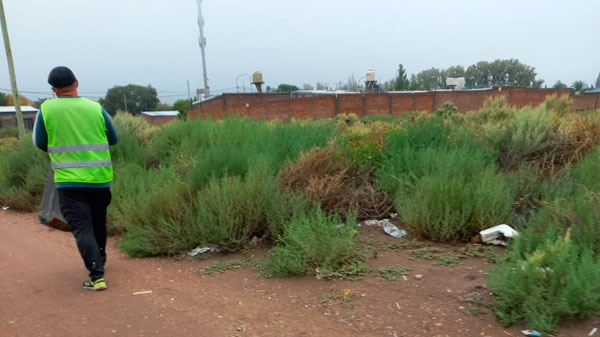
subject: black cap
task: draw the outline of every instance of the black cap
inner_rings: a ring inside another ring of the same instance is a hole
[[[50,71],[48,78],[48,82],[52,87],[59,88],[65,87],[70,85],[74,83],[76,79],[74,74],[68,67],[64,66],[57,66]]]

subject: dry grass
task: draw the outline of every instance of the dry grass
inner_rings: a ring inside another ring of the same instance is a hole
[[[308,152],[301,155],[297,162],[288,164],[280,173],[283,187],[302,193],[308,200],[320,203],[322,208],[329,214],[334,214],[344,217],[351,212],[357,212],[358,219],[380,218],[386,215],[392,208],[392,202],[388,196],[377,188],[374,181],[374,175],[372,171],[359,171],[355,169],[339,154],[334,145],[331,144],[324,148],[314,148]]]
[[[556,174],[567,164],[574,164],[580,160],[593,149],[596,145],[600,143],[600,123],[591,120],[580,114],[574,113],[566,115],[555,123],[555,127],[552,133],[552,140],[547,147],[541,150],[530,154],[523,159],[524,162],[530,163],[538,168],[541,177],[550,177]]]

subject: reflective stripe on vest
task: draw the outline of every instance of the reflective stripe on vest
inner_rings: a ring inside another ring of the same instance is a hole
[[[55,146],[48,146],[48,153],[65,153],[69,152],[88,151],[98,151],[109,150],[109,144],[86,144],[84,145],[77,145]]]
[[[110,160],[101,160],[99,161],[86,161],[68,162],[56,163],[52,163],[52,169],[72,168],[95,167],[104,167],[111,166],[112,164]]]

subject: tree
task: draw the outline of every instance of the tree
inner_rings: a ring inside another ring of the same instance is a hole
[[[595,86],[596,88],[600,88],[600,72],[599,74],[596,81]]]
[[[464,77],[465,77],[465,70],[462,66],[458,65],[454,66],[452,66],[447,69],[446,71],[447,77],[455,78]]]
[[[21,106],[30,106],[34,104],[26,97],[22,95],[19,95],[19,102]],[[7,96],[6,94],[6,105],[9,106],[14,106],[15,103],[14,98],[12,94],[8,94]]]
[[[551,88],[558,89],[567,89],[567,85],[559,80],[553,85],[553,87]]]
[[[415,84],[421,89],[429,90],[433,90],[445,87],[445,80],[447,77],[446,72],[432,67],[431,69],[420,71],[422,72],[418,73],[414,79],[415,81],[412,86]],[[413,80],[412,76],[410,80]]]
[[[543,80],[536,80],[536,75],[535,68],[521,63],[515,59],[502,60],[498,59],[490,63],[482,61],[468,67],[465,73],[466,86],[470,88],[481,88],[497,85],[533,87],[541,87]]]
[[[327,84],[320,83],[322,82],[317,82],[316,85],[316,89],[319,90],[326,90],[328,89],[326,85]]]
[[[7,95],[3,93],[0,93],[0,106],[6,106],[7,104]]]
[[[424,90],[424,88],[420,86],[418,82],[417,81],[416,76],[415,74],[411,74],[410,84],[409,89],[412,90]]]
[[[580,91],[586,87],[588,85],[584,82],[579,80],[574,82],[573,83],[571,86],[576,92]]]
[[[406,72],[402,64],[399,64],[397,76],[395,79],[393,88],[398,91],[409,90],[410,85],[410,81],[408,80]]]
[[[276,92],[284,93],[288,93],[296,91],[300,90],[299,89],[297,86],[288,84],[280,84],[277,89]]]
[[[159,103],[155,108],[154,110],[157,111],[170,111],[174,110],[174,107],[170,105],[162,103]]]
[[[184,114],[185,113],[191,108],[191,104],[190,100],[186,99],[179,99],[174,102],[173,107],[176,110],[180,112],[180,114]]]
[[[99,101],[109,113],[114,114],[119,110],[126,111],[134,115],[139,115],[141,111],[151,111],[155,109],[160,102],[157,96],[156,89],[149,85],[145,87],[138,85],[130,84],[126,86],[116,86],[108,90],[105,98]]]

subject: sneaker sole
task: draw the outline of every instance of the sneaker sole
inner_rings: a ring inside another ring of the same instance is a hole
[[[94,288],[92,287],[83,287],[83,289],[87,290],[96,291],[100,291],[105,290],[108,288],[105,286],[103,287]]]

